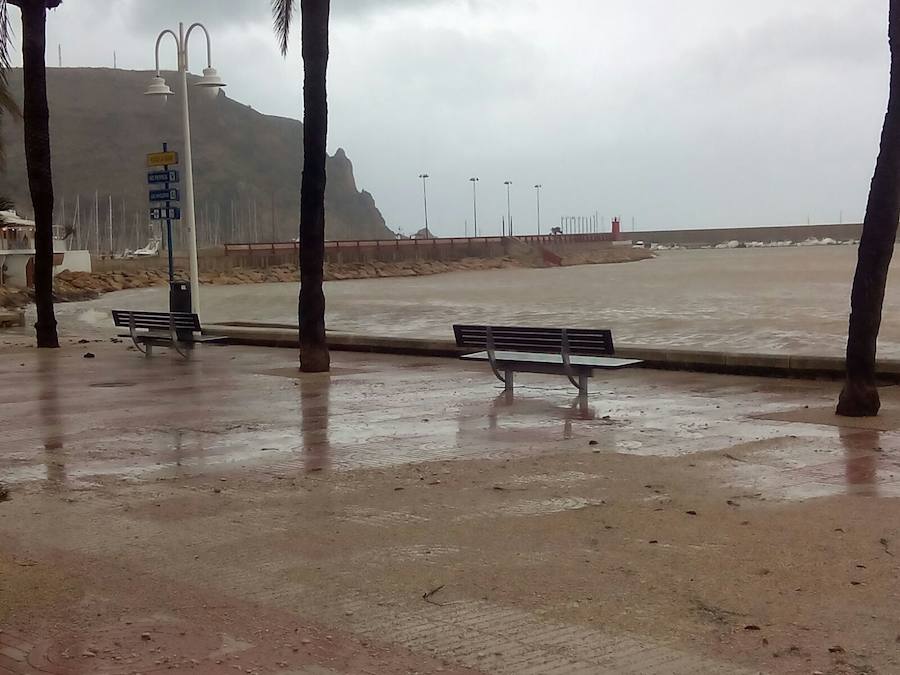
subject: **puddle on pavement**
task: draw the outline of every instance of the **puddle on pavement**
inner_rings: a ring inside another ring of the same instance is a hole
[[[606,452],[643,456],[676,457],[702,453],[731,453],[734,459],[721,459],[723,477],[738,490],[760,492],[767,498],[799,499],[832,494],[900,496],[895,476],[900,476],[900,434],[746,418],[713,411],[712,398],[656,397],[649,403],[646,397],[596,392],[584,406],[561,388],[518,390],[514,396],[486,387],[475,398],[469,388],[449,389],[442,397],[429,393],[405,406],[372,405],[385,391],[368,380],[358,380],[363,393],[349,386],[357,369],[349,369],[332,383],[330,378],[298,378],[286,397],[281,393],[248,411],[238,395],[215,400],[233,415],[227,423],[174,411],[165,420],[177,419],[178,429],[165,429],[163,421],[144,416],[142,423],[156,425],[121,433],[115,428],[97,429],[61,412],[55,370],[38,367],[39,426],[8,440],[0,459],[0,474],[6,484],[44,480],[49,487],[71,489],[89,485],[93,476],[115,476],[131,480],[219,473],[235,469],[288,475],[312,471],[375,468],[440,460],[516,458],[552,452]],[[591,500],[563,498],[508,504],[509,513],[529,515],[587,508]],[[591,474],[568,472],[553,476],[527,476],[517,480],[567,486],[596,477]],[[111,379],[89,385],[97,389],[128,388],[132,382]],[[358,522],[377,523],[391,516],[357,514]]]
[[[513,476],[508,482],[517,485],[545,484],[560,485],[565,485],[592,480],[602,477],[596,474],[590,474],[579,472],[570,471],[556,474],[537,474],[521,476]]]
[[[830,436],[811,439],[795,436],[783,437],[766,444],[746,444],[732,448],[725,452],[724,461],[728,463],[723,472],[729,484],[737,488],[753,490],[765,499],[799,500],[842,495],[869,497],[900,497],[900,435],[871,429],[832,427]]]
[[[422,544],[410,546],[381,549],[368,549],[358,557],[364,565],[374,562],[382,562],[423,561],[458,555],[462,549],[455,546],[437,544],[433,545]]]
[[[602,500],[577,497],[560,497],[543,500],[525,500],[505,505],[499,506],[495,509],[499,514],[518,516],[526,516],[541,515],[571,511],[576,511],[603,504]]]
[[[415,514],[404,512],[395,512],[375,510],[360,507],[346,510],[338,519],[348,522],[378,527],[386,527],[388,528],[411,523],[423,523],[429,520],[427,517]]]

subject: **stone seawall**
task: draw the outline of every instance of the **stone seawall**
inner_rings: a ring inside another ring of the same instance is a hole
[[[351,265],[380,263],[399,264],[431,262],[452,263],[473,259],[501,259],[505,257],[521,257],[526,250],[540,259],[538,245],[513,238],[496,238],[470,240],[460,239],[434,246],[428,244],[396,246],[393,241],[380,242],[376,245],[356,246],[349,243],[345,246],[333,246],[326,248],[325,262],[336,265]],[[297,264],[298,253],[294,250],[267,250],[230,252],[227,256],[222,247],[201,250],[198,262],[201,272],[219,273],[239,269],[265,269]],[[164,252],[159,256],[126,260],[94,257],[92,261],[94,271],[101,273],[128,270],[167,270],[167,258]],[[611,241],[554,241],[539,244],[564,258],[574,255],[602,256],[614,246]],[[176,268],[189,268],[188,258],[179,252],[174,258]]]
[[[808,225],[715,229],[671,230],[673,231],[638,231],[625,234],[633,240],[649,243],[670,245],[675,244],[684,246],[697,245],[714,245],[735,241],[746,243],[755,241],[767,243],[779,241],[802,242],[811,239],[824,239],[829,238],[842,241],[860,239],[862,224],[820,224]]]
[[[541,267],[542,262],[539,256],[529,255],[529,249],[518,255],[493,258],[467,258],[451,261],[413,260],[397,262],[366,262],[340,263],[326,262],[324,272],[325,281],[423,276],[454,272],[514,268]],[[91,273],[63,271],[54,278],[54,294],[56,302],[69,302],[91,300],[105,293],[128,289],[164,286],[167,282],[167,270],[158,266],[149,266],[146,260],[112,260],[118,267],[108,271]],[[200,274],[200,284],[224,285],[299,282],[299,272],[296,264],[255,268],[231,268],[219,271],[205,271]],[[627,247],[605,247],[592,250],[584,248],[563,258],[563,265],[602,264],[632,262],[653,258],[653,254],[646,250]],[[21,308],[30,303],[33,296],[31,290],[19,290],[0,287],[0,307]],[[176,278],[185,279],[189,276],[184,267],[177,267]]]

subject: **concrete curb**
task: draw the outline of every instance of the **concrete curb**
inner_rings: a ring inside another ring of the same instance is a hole
[[[457,357],[466,352],[456,347],[455,342],[451,340],[401,338],[335,333],[329,331],[327,337],[329,348],[338,351],[349,351],[375,353],[400,354],[421,356]],[[227,336],[227,344],[232,344],[284,348],[299,348],[298,327],[282,324],[253,324],[240,322],[235,323],[209,324],[205,326],[202,333],[215,336]]]
[[[643,359],[647,368],[670,370],[810,379],[838,379],[844,377],[844,359],[839,357],[742,353],[657,348],[634,346],[618,346],[616,353],[618,357]],[[383,337],[329,332],[327,337],[329,346],[332,350],[440,357],[457,357],[466,351],[458,348],[453,340]],[[234,323],[211,324],[204,328],[204,334],[228,337],[227,343],[232,344],[284,348],[299,348],[298,328],[289,324]],[[887,382],[900,382],[900,360],[883,360],[878,363],[879,377]]]

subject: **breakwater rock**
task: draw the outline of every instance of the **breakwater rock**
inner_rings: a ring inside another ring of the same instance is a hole
[[[324,269],[325,281],[424,276],[454,272],[511,268],[533,267],[539,264],[525,256],[496,258],[472,258],[450,261],[421,260],[417,261],[346,263],[326,263]],[[94,299],[106,293],[130,289],[165,286],[169,280],[165,269],[129,267],[129,261],[123,260],[121,269],[100,273],[63,271],[54,278],[54,301],[59,302],[74,302]],[[236,268],[221,272],[200,273],[201,284],[226,285],[299,282],[299,269],[292,264],[263,268]],[[598,264],[632,262],[652,258],[654,254],[644,249],[608,248],[563,257],[563,265]],[[21,308],[33,301],[33,290],[0,287],[0,308]],[[175,277],[182,279],[188,278],[187,271],[178,269]]]

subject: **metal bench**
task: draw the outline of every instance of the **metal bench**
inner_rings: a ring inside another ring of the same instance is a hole
[[[496,327],[481,325],[453,325],[457,346],[466,349],[478,349],[483,351],[462,355],[462,359],[488,362],[495,375],[505,386],[507,392],[514,390],[514,372],[540,373],[565,375],[578,390],[580,398],[586,399],[588,391],[588,378],[592,377],[594,370],[611,370],[640,365],[640,360],[615,358],[612,334],[610,330],[582,329],[514,327]]]
[[[129,333],[119,335],[119,337],[130,337],[136,348],[148,357],[152,355],[153,346],[173,347],[183,358],[188,358],[190,351],[194,344],[223,341],[225,337],[197,335],[202,331],[198,315],[194,313],[135,311],[128,310],[112,310],[115,327],[129,328]]]

